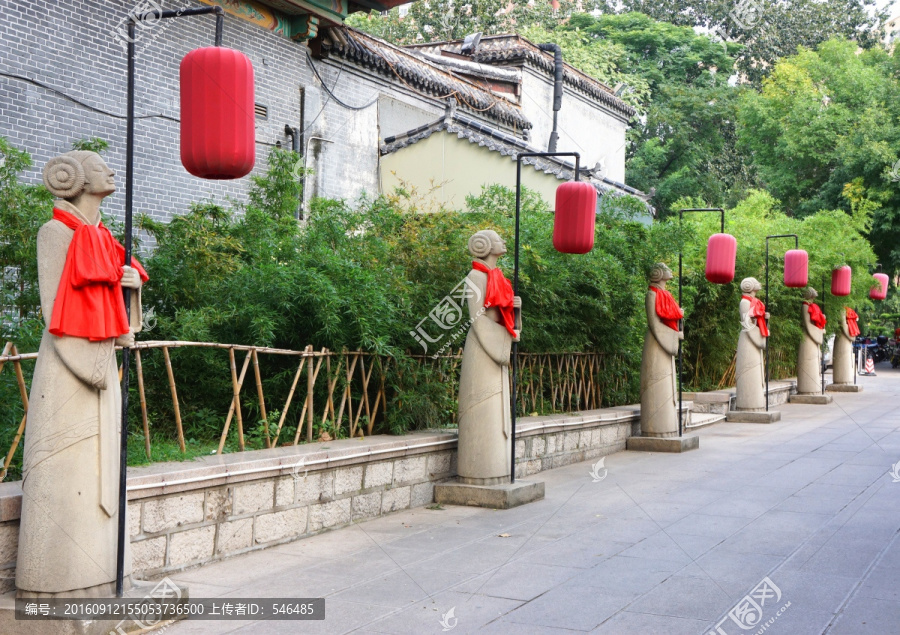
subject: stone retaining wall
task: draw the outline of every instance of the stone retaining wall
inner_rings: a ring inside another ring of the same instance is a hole
[[[456,433],[421,432],[397,437],[378,435],[363,440],[351,439],[201,458],[189,462],[158,464],[129,470],[129,519],[134,571],[140,577],[157,576],[312,535],[356,521],[433,502],[433,485],[456,475]],[[626,439],[640,430],[638,406],[562,415],[520,418],[516,446],[517,476],[524,477],[545,470],[624,450]],[[0,593],[14,588],[15,565],[22,491],[19,482],[0,484]]]
[[[384,435],[199,458],[189,462],[160,464],[130,469],[128,483],[128,512],[134,571],[139,578],[157,576],[297,539],[361,520],[433,502],[433,485],[456,475],[456,434],[444,432],[419,432],[397,437]],[[542,471],[624,450],[627,438],[639,433],[639,405],[560,415],[521,418],[518,422],[516,448],[517,477],[525,478]],[[0,593],[13,588],[22,492],[19,482],[0,484]]]

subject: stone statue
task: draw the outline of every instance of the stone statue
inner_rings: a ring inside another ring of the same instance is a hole
[[[802,331],[802,337],[798,350],[797,373],[797,392],[802,395],[809,394],[819,394],[822,388],[821,379],[821,347],[823,342],[826,318],[814,300],[817,296],[816,290],[811,287],[804,289],[801,313]]]
[[[742,329],[738,341],[736,361],[736,391],[735,410],[760,411],[765,409],[766,401],[765,396],[764,353],[769,332],[767,326],[768,314],[763,303],[756,296],[761,287],[760,283],[753,277],[743,279],[741,283],[742,298],[740,304],[740,320]]]
[[[854,384],[855,375],[853,352],[853,341],[860,333],[857,322],[858,316],[853,309],[846,307],[841,312],[839,323],[840,327],[836,334],[833,355],[833,384]]]
[[[33,378],[24,447],[23,488],[16,580],[20,597],[69,596],[112,596],[116,577],[121,397],[114,345],[131,345],[142,321],[139,290],[147,275],[135,260],[134,267],[124,267],[124,250],[100,221],[100,203],[115,190],[114,173],[97,153],[76,150],[49,160],[43,171],[44,184],[56,197],[53,219],[42,226],[37,237],[38,281],[45,325]],[[122,299],[122,286],[133,289],[130,325]],[[131,554],[126,550],[125,568],[126,584],[130,584]]]
[[[474,259],[472,269],[467,277],[467,303],[471,323],[466,340],[462,359],[458,405],[458,474],[460,482],[469,485],[495,485],[509,482],[511,454],[511,403],[509,373],[511,346],[519,337],[521,326],[516,316],[521,305],[520,297],[513,297],[512,286],[497,267],[498,258],[506,252],[506,244],[494,230],[481,230],[468,240],[468,248]]]
[[[645,336],[641,367],[641,436],[658,437],[678,436],[677,390],[675,364],[679,343],[684,337],[679,322],[683,317],[683,313],[669,291],[665,289],[667,281],[673,278],[671,270],[663,263],[658,263],[650,271],[650,284],[646,297],[647,330]]]

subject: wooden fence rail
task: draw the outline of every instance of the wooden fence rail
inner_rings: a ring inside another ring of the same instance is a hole
[[[189,348],[219,349],[227,351],[231,390],[227,411],[223,405],[224,421],[216,453],[222,454],[230,434],[236,438],[238,449],[245,450],[245,413],[248,403],[257,402],[267,448],[314,440],[314,427],[331,430],[334,435],[352,437],[370,435],[377,423],[386,417],[390,395],[388,379],[398,362],[395,358],[358,351],[333,351],[323,348],[316,350],[311,346],[298,350],[215,343],[178,341],[145,341],[134,344],[135,372],[145,452],[151,458],[151,440],[144,366],[151,351],[161,351],[172,409],[174,427],[180,450],[185,453],[185,440],[176,375],[170,353],[172,349]],[[519,411],[525,413],[545,413],[597,408],[607,405],[628,386],[624,362],[620,356],[597,353],[550,353],[546,354],[519,354]],[[298,359],[291,383],[278,414],[278,421],[270,424],[263,378],[262,355],[290,356]],[[462,354],[461,350],[444,356],[410,356],[424,373],[416,378],[437,382],[453,401],[458,391],[459,370]],[[0,372],[8,362],[14,366],[21,400],[25,413],[5,460],[0,480],[4,477],[19,444],[26,424],[28,391],[20,362],[37,359],[38,353],[19,354],[12,342],[6,344],[0,357]],[[281,435],[289,421],[297,423],[293,438],[284,439]],[[251,364],[254,386],[244,391]],[[299,413],[290,418],[288,414],[294,402]]]

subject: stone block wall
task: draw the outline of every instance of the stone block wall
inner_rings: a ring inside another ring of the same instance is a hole
[[[298,539],[358,521],[433,502],[433,485],[456,475],[456,434],[440,433],[415,433],[398,437],[377,435],[364,440],[354,439],[201,458],[194,461],[135,468],[130,471],[128,516],[134,571],[140,577],[157,576]],[[586,412],[576,415],[520,418],[516,448],[517,476],[524,477],[546,470],[624,450],[626,438],[639,432],[639,409],[627,407]],[[0,484],[0,593],[14,588],[21,491],[19,482]]]
[[[153,576],[294,540],[353,522],[432,502],[434,483],[450,478],[455,472],[455,451],[444,449],[406,457],[263,478],[251,481],[135,500],[129,502],[129,523],[131,534],[134,568],[145,576]]]

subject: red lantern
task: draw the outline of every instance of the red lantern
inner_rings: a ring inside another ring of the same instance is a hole
[[[785,253],[784,270],[784,282],[785,286],[794,288],[805,287],[808,282],[808,253],[804,250],[797,249],[795,250],[789,250]]]
[[[850,267],[845,265],[832,271],[831,294],[835,296],[848,296],[851,291],[851,287],[852,271]]]
[[[553,235],[553,245],[560,253],[583,254],[593,249],[597,202],[597,191],[593,185],[585,181],[573,181],[559,185],[556,192],[556,202]]]
[[[728,234],[721,233],[710,236],[708,243],[705,275],[708,281],[717,284],[725,284],[729,283],[734,279],[735,271],[737,241],[735,237]]]
[[[872,276],[878,284],[878,286],[874,287],[870,290],[869,297],[874,300],[884,300],[887,294],[889,279],[888,275],[883,273],[877,273]]]
[[[251,171],[255,162],[254,72],[250,60],[242,52],[222,47],[209,47],[193,50],[183,58],[180,68],[181,109],[181,160],[186,170],[193,175],[207,179],[233,179],[243,177]]]

